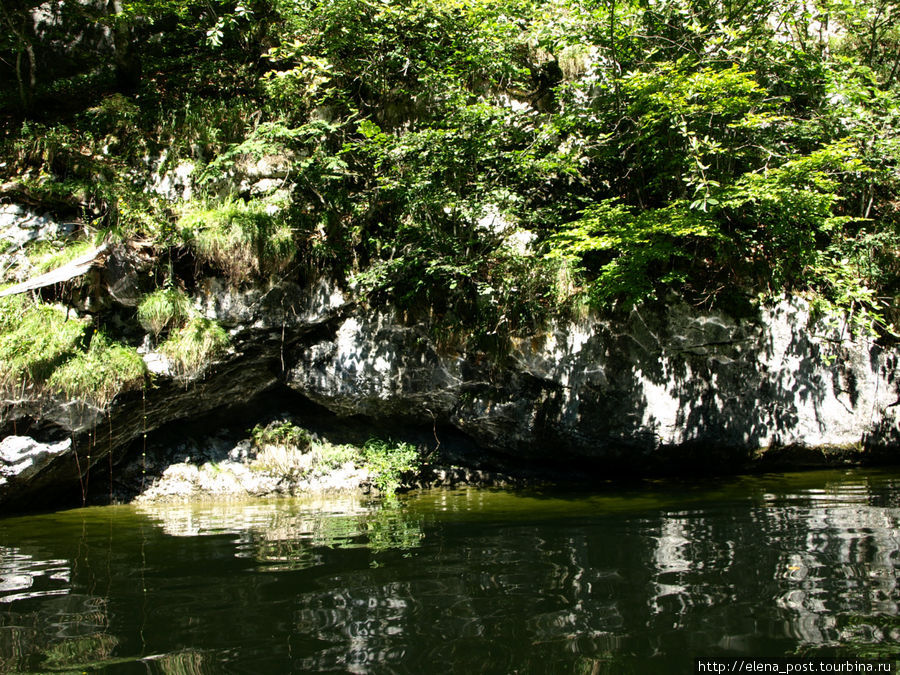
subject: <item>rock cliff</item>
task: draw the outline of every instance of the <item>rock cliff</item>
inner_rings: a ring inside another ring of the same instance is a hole
[[[395,310],[359,305],[352,293],[324,279],[234,288],[216,277],[200,278],[192,293],[193,311],[220,324],[230,333],[230,351],[190,380],[178,375],[146,338],[140,351],[152,377],[145,389],[120,394],[106,411],[76,400],[29,391],[1,402],[0,503],[21,507],[40,495],[72,493],[91,466],[122,458],[130,444],[163,425],[244,403],[279,383],[337,415],[457,430],[510,467],[523,464],[576,465],[599,476],[615,471],[675,473],[703,469],[734,471],[782,458],[789,465],[850,461],[892,461],[900,443],[900,352],[866,337],[852,336],[840,317],[816,317],[803,297],[784,297],[739,320],[721,312],[697,310],[674,297],[656,307],[643,306],[617,318],[592,317],[552,324],[529,337],[513,339],[503,354],[490,354],[436,344],[428,326],[403,321]],[[115,247],[90,279],[92,305],[127,316],[140,294],[141,258]],[[12,212],[36,233],[47,227],[30,215]]]
[[[403,325],[389,312],[351,313],[316,343],[300,345],[286,381],[290,387],[339,414],[390,415],[423,419],[433,416],[462,430],[482,446],[513,456],[541,460],[575,458],[632,469],[679,470],[665,465],[681,452],[706,462],[754,459],[769,450],[790,447],[827,453],[851,452],[859,457],[895,448],[898,438],[898,354],[863,338],[849,339],[841,324],[811,317],[809,304],[801,298],[785,298],[747,319],[737,320],[720,313],[699,312],[674,299],[665,309],[637,309],[617,322],[597,319],[550,327],[546,332],[515,341],[509,354],[500,359],[437,350],[421,327]]]

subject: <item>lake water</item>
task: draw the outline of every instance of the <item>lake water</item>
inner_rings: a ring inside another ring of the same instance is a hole
[[[0,520],[0,672],[218,673],[379,672],[692,673],[695,657],[843,656],[900,658],[900,470],[854,470],[596,486],[590,493],[546,490],[440,490],[411,493],[387,504],[347,499],[140,507],[109,506]]]

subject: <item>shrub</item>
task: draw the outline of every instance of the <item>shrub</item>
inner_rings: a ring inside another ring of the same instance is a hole
[[[259,425],[255,426],[251,433],[254,444],[259,452],[253,464],[256,469],[281,476],[301,475],[309,471],[316,461],[316,457],[309,451],[311,447],[311,439],[307,431],[289,422],[273,422],[265,426]]]
[[[194,318],[177,331],[173,332],[159,347],[159,351],[169,358],[175,370],[176,375],[184,379],[194,379],[203,373],[212,360],[226,351],[231,343],[225,330],[216,322],[203,318]]]
[[[139,321],[144,328],[153,333],[154,337],[158,336],[164,330],[182,324],[188,317],[190,313],[190,300],[184,292],[176,288],[163,288],[155,291],[145,296],[138,307],[137,316]]]
[[[361,460],[359,448],[351,445],[335,445],[328,442],[318,442],[313,445],[314,465],[324,471],[329,471],[337,469],[343,466],[349,462],[357,463]]]
[[[386,495],[393,495],[400,486],[403,475],[412,472],[418,471],[421,465],[421,459],[417,450],[413,445],[403,442],[398,443],[376,439],[369,439],[363,447],[363,457],[369,470],[372,482],[378,491]]]
[[[289,422],[275,422],[265,426],[256,425],[252,431],[253,441],[257,448],[263,449],[267,446],[279,446],[295,448],[303,452],[310,448],[311,440],[307,431]]]

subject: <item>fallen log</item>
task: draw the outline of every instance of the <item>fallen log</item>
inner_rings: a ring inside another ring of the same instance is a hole
[[[0,298],[42,288],[67,281],[83,275],[99,262],[110,246],[105,243],[100,246],[93,248],[80,256],[60,267],[0,291]]]

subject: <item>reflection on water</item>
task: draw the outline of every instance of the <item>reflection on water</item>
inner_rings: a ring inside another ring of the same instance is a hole
[[[186,506],[111,507],[0,521],[0,671],[96,670],[163,673],[344,671],[349,672],[422,671],[440,663],[449,670],[603,672],[688,672],[694,657],[807,655],[900,657],[898,565],[900,558],[900,475],[889,472],[821,473],[736,479],[700,485],[657,483],[587,495],[475,490],[421,492],[386,506],[346,497],[317,502],[284,501]]]
[[[3,564],[0,568],[0,603],[9,603],[22,599],[54,595],[64,595],[68,593],[71,569],[66,560],[36,560],[31,556],[22,554],[12,547],[0,546],[0,560]]]
[[[283,500],[251,503],[213,503],[198,505],[156,505],[138,507],[137,512],[160,525],[164,533],[180,537],[231,534],[236,547],[235,556],[249,558],[268,565],[264,570],[273,571],[305,568],[323,564],[324,558],[316,552],[322,548],[364,548],[375,552],[390,549],[410,549],[416,547],[424,536],[422,529],[423,518],[398,506],[395,502],[375,506],[363,504],[359,496],[337,496],[300,502]]]

